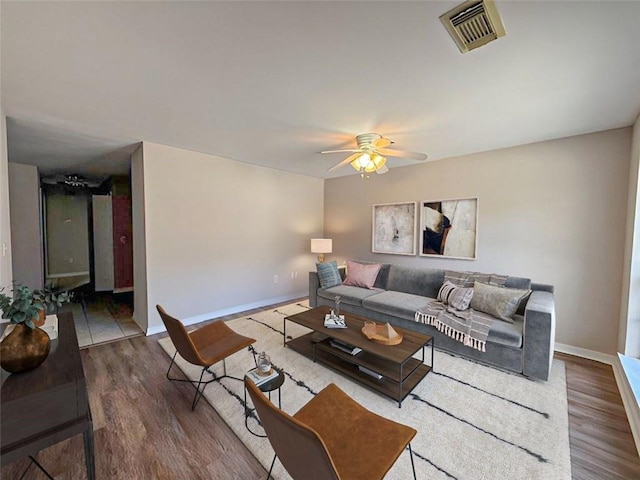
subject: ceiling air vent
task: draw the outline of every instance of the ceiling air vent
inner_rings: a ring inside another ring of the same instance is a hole
[[[506,34],[503,24],[493,0],[470,0],[449,11],[440,17],[440,19],[462,53],[466,53],[469,51],[484,45]]]

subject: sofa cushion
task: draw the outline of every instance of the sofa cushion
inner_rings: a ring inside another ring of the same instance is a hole
[[[530,294],[530,290],[521,290],[494,286],[478,282],[474,282],[474,294],[471,303],[471,308],[494,316],[507,322],[513,323],[512,317],[515,314],[521,300]]]
[[[342,280],[338,269],[336,260],[331,262],[321,263],[316,263],[317,272],[321,288],[329,288],[341,284]]]
[[[374,288],[374,285],[381,267],[381,264],[364,264],[348,260],[347,263],[347,277],[343,283],[345,285],[361,287],[370,289]]]
[[[496,321],[493,325],[488,334],[487,341],[511,347],[518,348],[522,348],[522,337],[524,318],[520,315],[514,315],[514,323],[510,323],[501,321]]]
[[[530,290],[532,284],[531,279],[527,278],[517,277],[508,277],[505,282],[504,285],[505,288],[519,289],[522,290]]]
[[[362,302],[363,307],[382,313],[402,318],[408,320],[414,320],[416,311],[425,307],[430,302],[435,299],[418,295],[390,290],[381,292],[376,295],[364,298]]]
[[[431,298],[436,298],[438,292],[444,281],[444,271],[440,269],[426,268],[416,268],[400,265],[391,265],[387,289]]]
[[[379,293],[383,291],[379,289],[366,289],[358,287],[344,285],[340,285],[325,289],[318,289],[317,294],[320,297],[333,301],[337,295],[341,297],[341,303],[359,306],[362,306],[363,299]]]

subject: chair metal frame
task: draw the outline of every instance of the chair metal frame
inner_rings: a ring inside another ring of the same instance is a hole
[[[219,376],[214,372],[209,369],[214,365],[207,367],[203,367],[198,381],[187,379],[174,378],[170,377],[170,371],[175,363],[175,359],[178,353],[177,350],[173,356],[169,367],[166,374],[166,378],[171,381],[180,382],[189,382],[197,389],[193,400],[191,409],[193,410],[202,396],[207,385],[213,382],[225,378],[229,378],[243,382],[243,378],[233,376],[226,373],[226,364],[225,359],[222,359],[223,365],[223,375]],[[211,374],[214,378],[204,381],[202,380],[205,372]],[[254,351],[253,346],[249,346],[247,350]],[[203,385],[202,389],[199,388]]]
[[[173,356],[165,377],[170,381],[179,382],[187,382],[192,384],[196,390],[191,406],[191,411],[195,410],[196,405],[202,397],[208,384],[226,378],[237,380],[242,382],[244,379],[227,374],[226,363],[226,357],[222,357],[223,369],[223,375],[219,376],[210,369],[219,361],[208,365],[205,365],[198,349],[194,344],[189,334],[180,320],[171,316],[158,304],[156,307],[167,329],[169,336],[176,347],[176,351]],[[198,380],[185,379],[172,377],[170,373],[180,349],[176,345],[176,341],[171,336],[171,331],[167,322],[165,316],[180,325],[179,330],[181,335],[184,334],[191,354],[201,361],[197,363],[185,358],[186,361],[193,365],[203,366]],[[247,344],[247,348],[253,355],[255,364],[255,350],[251,344]],[[202,380],[206,371],[214,377],[209,380]],[[229,354],[237,353],[245,347],[241,347]],[[245,337],[233,332],[236,335],[255,342],[255,340]],[[204,325],[203,329],[208,327]]]

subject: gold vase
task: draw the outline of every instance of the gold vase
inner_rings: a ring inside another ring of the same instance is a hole
[[[13,330],[0,344],[0,366],[5,370],[12,373],[17,373],[34,369],[44,362],[50,351],[50,339],[46,332],[39,328],[31,329],[23,323],[15,325]]]

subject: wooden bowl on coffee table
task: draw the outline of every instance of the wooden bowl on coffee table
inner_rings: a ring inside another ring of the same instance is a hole
[[[403,340],[403,335],[395,331],[389,323],[383,324],[378,324],[374,322],[365,322],[365,324],[361,330],[364,336],[370,340],[383,345],[399,345]]]

